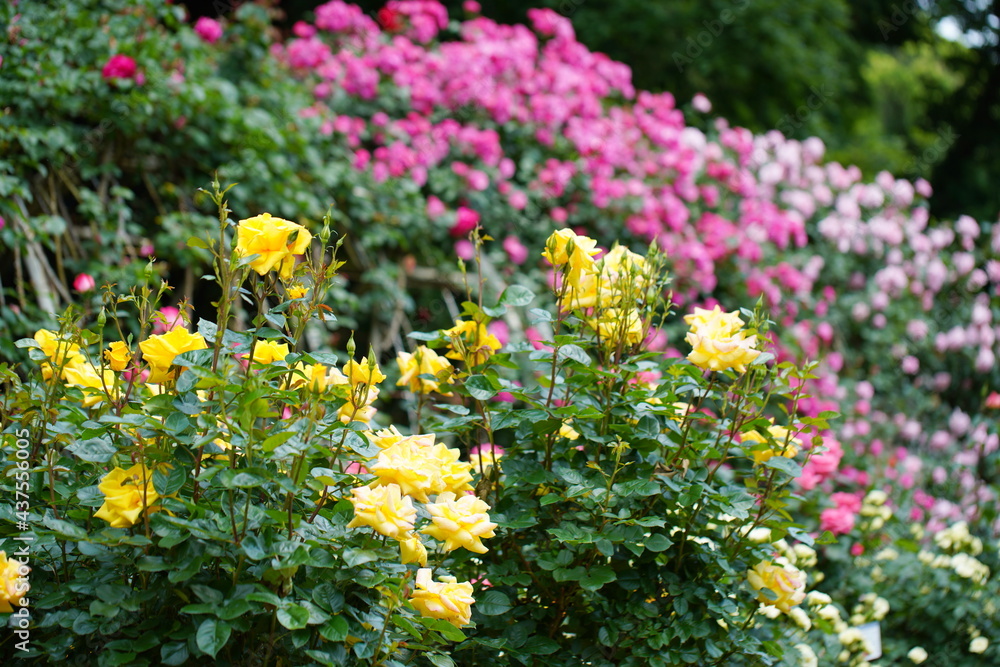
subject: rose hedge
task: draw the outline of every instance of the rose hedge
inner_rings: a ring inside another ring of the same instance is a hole
[[[855,169],[823,162],[821,141],[789,142],[776,132],[758,136],[678,107],[671,96],[632,90],[626,67],[580,46],[562,16],[535,11],[528,26],[501,26],[477,16],[451,21],[434,2],[391,3],[375,19],[342,2],[329,2],[280,42],[262,9],[246,5],[216,24],[184,25],[182,10],[143,3],[102,5],[80,2],[51,10],[35,4],[0,9],[10,29],[0,49],[6,105],[0,132],[5,151],[0,187],[5,249],[3,354],[23,360],[8,342],[53,324],[50,316],[71,300],[95,312],[101,296],[73,276],[89,273],[126,291],[144,278],[144,255],[156,253],[155,271],[181,286],[173,302],[187,298],[205,314],[216,295],[194,287],[210,256],[194,240],[213,227],[208,201],[195,190],[212,170],[244,185],[231,192],[238,210],[268,210],[311,226],[333,202],[337,228],[347,232],[342,281],[332,287],[328,304],[383,358],[401,350],[406,331],[449,326],[458,309],[449,300],[461,292],[461,276],[450,271],[455,254],[471,259],[470,225],[478,221],[495,241],[481,249],[480,269],[492,290],[514,282],[540,292],[553,277],[535,249],[556,226],[572,225],[606,245],[619,238],[638,250],[655,238],[672,271],[675,302],[683,307],[751,302],[762,296],[777,325],[771,331],[779,358],[820,360],[799,411],[807,416],[835,409],[844,415],[825,451],[811,458],[800,477],[800,515],[841,536],[839,549],[827,549],[832,574],[865,567],[874,545],[858,512],[869,490],[887,491],[894,514],[925,525],[923,541],[961,519],[988,545],[996,542],[997,427],[988,414],[1000,383],[995,365],[999,230],[990,222],[932,220],[923,202],[931,187],[881,174],[869,182]],[[925,623],[911,604],[896,605],[901,638],[939,646],[938,623]],[[682,349],[683,325],[670,321],[649,340],[653,349]],[[525,319],[509,315],[494,326],[521,342],[537,335]],[[309,349],[345,343],[337,331],[312,331]],[[987,632],[978,619],[955,628],[965,657],[970,633]],[[906,582],[889,579],[876,588],[905,595]],[[992,548],[977,557],[995,568]],[[253,314],[233,306],[244,322]]]

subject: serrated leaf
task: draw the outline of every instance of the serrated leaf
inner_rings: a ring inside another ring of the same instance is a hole
[[[153,482],[154,488],[160,496],[168,496],[174,494],[184,486],[187,478],[187,472],[184,468],[175,465],[169,468],[163,467],[159,467],[154,470],[153,477]]]

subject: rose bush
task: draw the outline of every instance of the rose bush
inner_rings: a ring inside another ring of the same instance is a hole
[[[387,377],[371,354],[356,361],[353,339],[340,369],[332,353],[300,349],[302,331],[328,323],[322,299],[340,264],[330,248],[280,244],[281,259],[260,272],[259,253],[246,251],[243,224],[255,231],[261,216],[233,222],[218,184],[212,196],[220,206],[218,241],[207,241],[221,294],[214,320],[153,335],[150,319],[167,287],[142,286],[125,295],[106,289],[103,308],[90,322],[71,310],[59,330],[18,341],[39,365],[24,384],[9,374],[4,417],[34,441],[26,474],[35,505],[28,511],[36,557],[29,605],[14,594],[7,601],[30,608],[32,638],[27,655],[48,661],[87,660],[102,664],[178,664],[206,659],[248,665],[307,660],[325,664],[401,665],[415,658],[437,664],[681,664],[729,664],[737,658],[769,662],[782,654],[782,624],[757,614],[760,606],[793,622],[793,609],[805,599],[806,577],[774,543],[786,534],[802,541],[788,555],[814,554],[812,540],[784,511],[799,464],[792,455],[760,460],[756,449],[810,433],[812,448],[801,461],[821,450],[827,415],[771,426],[776,404],[794,417],[808,371],[779,363],[761,346],[742,365],[712,370],[694,350],[688,359],[671,359],[645,348],[650,326],[671,316],[661,254],[593,257],[594,241],[565,229],[550,239],[549,248],[565,239],[562,253],[546,252],[560,272],[554,309],[533,308],[534,294],[515,284],[491,301],[469,295],[455,327],[412,336],[425,341],[421,357],[447,346],[456,363],[440,375],[420,374],[402,401],[423,406],[409,436],[393,426],[378,430],[375,402]],[[552,328],[552,337],[538,345],[501,345],[488,331],[493,320],[516,313]],[[748,327],[746,340],[756,347],[769,324],[759,312],[728,313],[702,310],[691,329]],[[257,314],[246,331],[232,326],[231,301],[243,295],[256,304]],[[137,309],[139,335],[105,348],[107,331],[122,332],[126,305]],[[574,292],[599,275],[608,282],[596,304],[578,308]],[[103,382],[80,391],[68,369],[91,363]],[[279,283],[304,285],[311,297],[288,298]],[[412,373],[412,356],[399,355],[400,374]],[[524,407],[494,400],[503,389]],[[329,217],[316,239],[330,241]]]
[[[150,339],[142,325],[159,333],[213,318],[222,290],[197,281],[202,272],[217,272],[206,238],[217,231],[207,195],[196,190],[212,170],[244,184],[230,195],[240,211],[269,211],[313,233],[332,200],[334,224],[347,232],[340,277],[318,298],[313,284],[284,283],[268,269],[257,288],[340,317],[339,324],[301,328],[309,351],[345,347],[348,328],[381,364],[409,352],[402,340],[410,330],[452,329],[437,348],[450,362],[487,362],[508,345],[543,346],[551,324],[517,314],[463,313],[458,303],[468,283],[473,301],[515,284],[539,293],[537,306],[561,313],[546,287],[570,277],[563,302],[597,339],[683,357],[694,338],[707,365],[755,368],[747,354],[767,340],[776,362],[818,360],[808,377],[789,381],[809,397],[795,404],[799,418],[841,412],[819,451],[772,435],[766,419],[737,438],[766,465],[792,451],[804,464],[788,508],[811,531],[830,529],[839,540],[819,553],[830,594],[846,588],[844,558],[865,558],[875,546],[862,537],[864,499],[872,490],[886,493],[885,509],[926,527],[918,546],[960,520],[986,545],[997,544],[996,480],[1000,437],[991,414],[1000,383],[996,368],[1000,229],[992,222],[934,220],[925,204],[931,186],[824,162],[822,141],[789,142],[776,131],[757,137],[720,119],[701,119],[668,94],[633,90],[626,67],[579,45],[567,20],[551,11],[532,11],[530,26],[503,26],[475,14],[453,21],[436,2],[391,3],[374,18],[343,2],[328,2],[281,40],[263,9],[247,3],[215,24],[186,25],[182,9],[150,2],[101,4],[80,0],[52,10],[32,2],[0,7],[9,39],[0,42],[0,88],[10,102],[0,132],[6,156],[0,174],[0,236],[4,247],[0,351],[9,360],[27,361],[13,340],[57,329],[54,316],[72,301],[91,319],[101,310],[103,289],[70,290],[81,275],[128,295],[154,274],[179,285],[152,310],[121,318],[116,343]],[[673,301],[682,315],[761,300],[777,326],[741,336],[739,325],[705,336],[677,317],[647,327],[628,307],[586,312],[618,296],[606,286],[632,268],[625,250],[590,274],[588,261],[615,242],[642,255],[654,240],[671,270]],[[435,409],[434,387],[450,389],[453,371],[443,364],[415,373],[422,391],[408,404],[384,384],[361,391],[308,360],[281,358],[284,341],[261,336],[236,362],[292,364],[285,389],[329,391],[343,400],[337,419],[370,422],[379,399],[408,434]],[[125,360],[119,345],[107,359],[91,340],[64,340],[40,369],[94,409]],[[1000,640],[986,623],[961,627],[964,657],[988,661]],[[894,605],[893,626],[929,647],[940,644],[936,624],[921,639],[915,605]],[[300,237],[280,234],[253,261],[287,268]],[[566,228],[544,252],[557,261],[573,235],[583,244],[565,273],[541,258],[549,233]],[[250,323],[258,305],[227,297],[224,319]],[[466,235],[478,224],[497,241],[479,245]],[[517,377],[496,396],[523,402]],[[984,654],[967,652],[970,632],[982,632]],[[907,538],[886,533],[879,539],[903,554]],[[885,580],[858,594],[891,592],[894,580]],[[183,363],[146,370],[180,377]],[[468,442],[492,454],[510,443]],[[835,659],[841,649],[816,646],[821,660]],[[570,419],[557,432],[586,437]],[[452,271],[456,254],[475,271]],[[942,610],[958,610],[952,596],[941,596]],[[38,334],[43,353],[58,336]]]

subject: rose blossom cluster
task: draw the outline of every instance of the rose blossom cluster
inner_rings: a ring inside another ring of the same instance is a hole
[[[992,309],[1000,279],[1000,225],[982,224],[964,215],[953,223],[932,223],[925,203],[932,190],[926,181],[909,182],[881,172],[869,183],[859,169],[827,161],[821,140],[791,141],[775,131],[757,135],[719,119],[697,119],[704,130],[690,125],[671,94],[635,90],[628,67],[587,49],[576,40],[570,21],[551,10],[532,10],[528,25],[502,25],[481,16],[470,2],[467,21],[449,24],[446,9],[436,1],[391,2],[374,17],[340,0],[318,6],[313,24],[298,22],[289,41],[274,46],[271,53],[314,92],[314,104],[299,111],[320,134],[349,148],[354,170],[377,186],[405,179],[419,185],[434,239],[453,242],[460,257],[473,256],[466,235],[478,225],[501,242],[490,250],[516,265],[531,264],[525,248],[539,239],[538,220],[551,220],[552,227],[596,234],[598,220],[618,219],[632,242],[655,242],[670,261],[674,302],[687,309],[761,297],[777,325],[767,337],[777,360],[820,359],[798,410],[807,417],[835,409],[846,416],[808,458],[799,484],[807,490],[858,492],[877,481],[904,489],[933,485],[935,466],[912,463],[965,443],[965,437],[928,425],[948,416],[930,397],[943,392],[971,392],[995,364],[1000,330]],[[893,387],[902,383],[924,398],[913,403],[918,411],[900,420],[883,406],[885,396],[865,396],[866,386]],[[103,75],[109,79],[140,77],[133,59],[115,55]],[[486,335],[467,328],[462,333],[487,356],[493,348]],[[222,26],[202,22],[194,29],[209,44],[220,38]],[[854,474],[856,456],[878,465],[878,475]],[[956,507],[969,512],[981,490],[964,492]],[[654,330],[659,349],[674,350],[681,344]],[[994,443],[997,429],[986,426],[975,442]],[[966,359],[967,373],[957,373],[947,359]],[[541,158],[525,160],[525,147],[541,151]],[[901,459],[891,453],[904,445],[909,453]],[[901,332],[884,344],[889,330]]]

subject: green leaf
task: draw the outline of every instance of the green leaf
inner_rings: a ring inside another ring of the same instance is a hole
[[[554,641],[546,637],[536,635],[528,638],[520,650],[531,654],[540,655],[546,655],[554,653],[559,649],[559,645]]]
[[[343,553],[343,558],[346,564],[351,567],[378,560],[379,556],[375,551],[358,549],[346,549]]]
[[[526,306],[534,300],[535,296],[531,290],[519,285],[511,285],[504,290],[499,300],[499,304],[507,306],[520,307]]]
[[[497,616],[507,613],[511,608],[511,604],[508,596],[500,591],[494,590],[490,590],[476,600],[475,607],[482,614],[488,616]]]
[[[267,479],[251,472],[243,470],[238,471],[229,469],[225,469],[219,476],[221,483],[224,488],[251,488],[263,485],[267,482]],[[295,434],[287,434],[290,436]]]
[[[240,545],[245,554],[251,559],[259,561],[270,557],[274,554],[274,550],[265,544],[264,540],[260,536],[251,534],[242,540]]]
[[[219,650],[224,647],[230,636],[231,632],[231,626],[227,623],[218,621],[213,618],[207,618],[201,624],[196,635],[196,643],[199,648],[214,659]]]
[[[283,431],[270,436],[264,440],[261,446],[264,452],[271,452],[279,446],[298,434],[294,431]]]
[[[799,477],[802,471],[801,466],[792,459],[775,455],[763,464],[763,465],[769,468],[776,469],[792,477]]]
[[[454,661],[446,655],[442,654],[428,654],[427,657],[430,662],[436,667],[455,667]]]
[[[95,463],[107,463],[117,452],[117,448],[110,442],[97,438],[93,438],[87,440],[76,442],[66,447],[66,450],[70,451],[78,458],[84,461]]]
[[[201,600],[206,603],[215,605],[221,603],[224,598],[223,593],[211,587],[199,584],[193,584],[189,587],[195,595]]]
[[[166,496],[173,494],[180,490],[185,484],[187,477],[187,470],[177,465],[175,465],[169,468],[159,467],[153,471],[153,482],[154,488],[159,495]]]
[[[349,633],[349,622],[342,616],[335,616],[322,625],[319,629],[320,635],[329,641],[336,642],[341,642],[345,640]]]
[[[305,628],[308,623],[310,616],[309,610],[302,606],[290,602],[287,606],[278,609],[277,614],[277,618],[281,625],[290,630],[295,630]]]
[[[489,378],[483,375],[473,375],[466,380],[464,384],[470,395],[476,400],[483,401],[493,398],[498,392]]]
[[[616,580],[618,575],[609,567],[605,566],[599,566],[591,569],[588,574],[581,581],[581,587],[587,590],[594,591],[598,590],[606,584]]]
[[[195,248],[206,249],[210,249],[208,244],[200,238],[195,236],[187,238],[186,244],[188,247]]]
[[[230,620],[239,617],[252,611],[253,607],[246,599],[236,599],[226,604],[218,613],[219,618],[223,620]]]
[[[161,660],[163,664],[172,666],[185,664],[189,659],[190,655],[187,646],[185,642],[170,642],[172,643],[162,645],[160,650]]]
[[[568,344],[559,348],[558,355],[560,360],[569,359],[588,366],[592,364],[592,361],[585,351],[580,347],[574,344]]]
[[[42,520],[43,525],[62,537],[74,540],[87,540],[88,536],[87,532],[74,524],[47,515]]]
[[[448,640],[456,642],[464,641],[466,637],[462,631],[447,621],[440,619],[435,619],[423,617],[417,617],[422,625],[438,632]]]
[[[660,533],[654,533],[644,541],[645,547],[649,550],[655,552],[662,552],[669,548],[673,543],[668,537]]]

